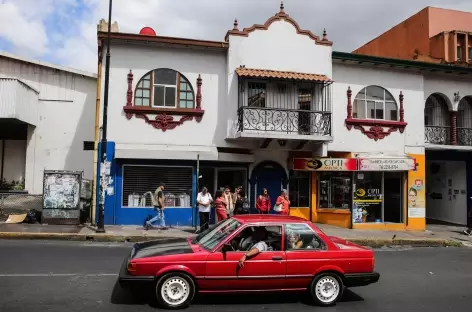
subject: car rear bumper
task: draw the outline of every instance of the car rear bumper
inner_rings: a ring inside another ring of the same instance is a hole
[[[380,277],[380,274],[376,272],[375,272],[370,273],[348,274],[344,274],[344,283],[346,287],[352,287],[365,286],[374,283],[378,282]]]
[[[127,269],[129,257],[126,257],[121,266],[119,274],[119,282],[122,287],[138,286],[141,285],[150,283],[154,281],[156,277],[152,276],[134,276],[129,274]]]

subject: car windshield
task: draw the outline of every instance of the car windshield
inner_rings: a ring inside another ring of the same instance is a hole
[[[212,229],[197,239],[197,243],[207,250],[211,250],[235,231],[241,225],[236,219],[230,218],[218,224]]]

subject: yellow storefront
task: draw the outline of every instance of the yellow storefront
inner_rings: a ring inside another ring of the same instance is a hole
[[[292,158],[292,168],[293,172],[300,171],[311,172],[311,193],[310,208],[291,208],[291,215],[296,215],[312,221],[346,228],[361,229],[410,230],[425,231],[425,155],[407,155],[403,157],[369,158],[352,158],[350,153],[338,153],[333,155],[338,158]]]

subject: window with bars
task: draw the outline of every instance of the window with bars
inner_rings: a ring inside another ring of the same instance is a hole
[[[266,84],[264,83],[260,83],[248,82],[248,106],[251,107],[256,107],[265,108],[266,106]]]
[[[192,183],[193,167],[151,166],[123,165],[123,188],[122,192],[123,196],[122,202],[122,206],[127,208],[152,207],[152,197],[155,191],[161,182],[165,184],[164,192],[165,198],[165,207],[192,207]]]
[[[148,73],[140,79],[136,87],[134,100],[135,106],[150,106],[160,108],[186,108],[190,109],[194,108],[194,91],[188,79],[180,73],[171,69],[157,69]]]

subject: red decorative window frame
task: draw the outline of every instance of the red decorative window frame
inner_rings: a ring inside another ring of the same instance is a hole
[[[399,96],[400,102],[400,120],[396,121],[372,119],[358,119],[352,117],[353,108],[352,103],[352,92],[349,86],[347,92],[348,103],[347,101],[347,117],[345,120],[346,127],[349,131],[353,128],[359,130],[369,138],[375,141],[383,139],[391,133],[398,131],[401,133],[403,133],[407,124],[404,120],[404,107],[403,103],[404,99],[402,92],[401,91]]]
[[[171,130],[182,124],[186,121],[189,121],[194,119],[198,122],[201,121],[205,111],[201,108],[202,98],[202,79],[200,75],[198,76],[197,81],[196,108],[166,108],[147,106],[137,106],[133,104],[133,89],[132,85],[133,81],[133,74],[131,69],[127,76],[128,87],[127,92],[126,104],[123,108],[125,115],[128,120],[134,116],[137,118],[144,119],[146,123],[151,125],[155,128],[164,131]],[[182,116],[178,119],[174,119],[174,116]],[[147,116],[149,115],[156,115],[154,116]]]

